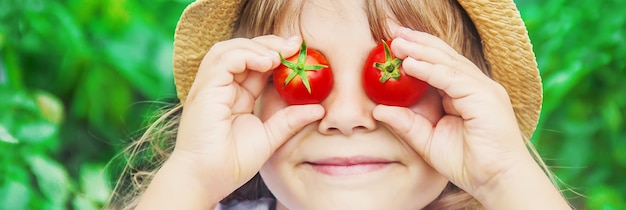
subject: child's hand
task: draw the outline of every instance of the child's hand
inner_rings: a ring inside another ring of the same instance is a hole
[[[487,186],[499,183],[500,179],[513,173],[515,167],[535,164],[523,141],[508,94],[503,87],[488,77],[468,59],[458,53],[441,39],[425,33],[402,28],[397,31],[391,47],[394,54],[404,59],[403,66],[407,74],[425,81],[438,90],[442,98],[442,104],[446,114],[435,124],[407,108],[378,105],[374,111],[375,118],[389,125],[398,136],[406,141],[433,167],[452,182],[469,193],[475,196]]]
[[[323,117],[323,107],[316,105],[290,106],[278,112],[264,122],[252,114],[255,101],[264,88],[271,71],[281,63],[277,52],[289,57],[297,52],[301,39],[295,37],[288,40],[275,36],[265,36],[252,39],[232,39],[217,44],[205,55],[185,103],[175,148],[170,160],[188,165],[186,173],[197,180],[201,187],[212,191],[210,196],[219,199],[229,194],[254,176],[276,149],[305,125]]]

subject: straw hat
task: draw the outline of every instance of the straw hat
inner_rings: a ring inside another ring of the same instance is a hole
[[[530,138],[537,125],[542,103],[542,87],[535,56],[524,24],[513,0],[458,0],[461,6],[465,9],[475,25],[483,42],[485,57],[491,68],[493,79],[505,87],[509,95],[519,124],[524,137]],[[239,12],[241,0],[198,0],[188,6],[184,11],[177,25],[174,44],[174,74],[178,97],[183,103],[186,98],[202,58],[214,43],[231,38]]]

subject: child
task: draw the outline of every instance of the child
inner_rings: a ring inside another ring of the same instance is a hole
[[[162,116],[130,150],[131,158],[147,157],[147,162],[139,164],[130,161],[125,172],[133,183],[120,179],[110,208],[161,209],[483,209],[569,209],[568,204],[551,182],[550,174],[528,140],[534,131],[541,106],[541,84],[535,60],[525,27],[513,2],[509,0],[486,0],[336,1],[332,0],[272,1],[265,0],[233,1],[198,0],[187,8],[180,19],[175,36],[174,67],[177,90],[181,104]],[[279,53],[288,58],[297,53],[302,40],[325,56],[333,70],[334,84],[329,96],[318,104],[288,105],[268,81],[273,70],[281,64]],[[427,82],[431,87],[419,101],[407,107],[381,105],[373,102],[363,90],[362,74],[366,57],[381,40],[391,40],[391,53],[403,60],[402,67],[408,75]]]

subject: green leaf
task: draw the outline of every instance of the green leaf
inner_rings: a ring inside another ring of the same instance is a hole
[[[7,112],[0,116],[0,141],[9,142],[22,142],[35,143],[55,137],[57,133],[59,125],[48,121],[55,120],[55,119],[46,120],[42,115],[40,107],[44,107],[49,106],[45,110],[49,114],[58,114],[52,112],[50,107],[51,101],[44,98],[52,99],[53,95],[45,94],[41,91],[37,91],[36,97],[38,97],[39,106],[32,96],[25,90],[12,90],[9,88],[0,88],[0,98],[5,99],[0,101],[0,109]]]
[[[60,124],[63,120],[64,116],[64,108],[62,102],[55,96],[45,91],[38,90],[32,94],[35,101],[39,108],[42,117],[47,121],[51,123],[56,125]]]
[[[21,123],[17,129],[16,136],[20,139],[25,142],[34,143],[39,143],[50,139],[55,138],[58,131],[58,126],[49,122],[42,120],[35,120],[33,121],[29,121]]]
[[[80,174],[80,183],[82,191],[86,199],[92,202],[96,202],[102,204],[106,202],[108,198],[111,193],[104,170],[104,166],[99,164],[85,164],[81,167]]]
[[[71,186],[70,180],[67,172],[62,165],[49,157],[44,156],[40,154],[34,154],[26,158],[31,170],[36,178],[39,189],[46,198],[54,204],[63,204],[67,203],[69,197]]]
[[[21,112],[19,114],[26,113],[30,114],[34,113],[38,113],[38,108],[35,102],[25,89],[17,89],[5,87],[0,87],[0,104],[0,108],[7,113],[12,117],[16,116],[18,113],[14,112]],[[5,117],[6,116],[0,116],[1,117]]]
[[[12,143],[18,143],[19,141],[8,131],[6,127],[0,124],[0,140],[1,142]]]
[[[27,184],[13,180],[8,180],[7,182],[3,183],[3,185],[0,189],[0,205],[0,209],[28,209],[28,204],[31,197],[32,192],[30,190],[30,186]]]
[[[90,200],[84,197],[80,196],[76,196],[72,201],[72,205],[74,209],[87,210],[99,210],[100,208]]]
[[[7,157],[1,157],[4,159],[0,159],[0,173],[3,178],[0,178],[0,209],[29,209],[29,204],[36,200],[36,193],[31,184],[30,174],[23,162],[15,155]],[[15,150],[15,145],[8,148]],[[13,154],[16,154],[12,151]]]

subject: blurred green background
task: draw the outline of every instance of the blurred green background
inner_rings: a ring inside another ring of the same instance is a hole
[[[116,177],[106,173],[104,169],[108,162],[134,137],[138,136],[146,125],[145,120],[164,103],[176,102],[171,66],[173,32],[179,16],[189,0],[0,0],[0,209],[100,209],[111,191],[111,183]],[[533,139],[545,159],[562,181],[582,195],[565,192],[577,209],[626,209],[626,46],[626,1],[618,0],[591,1],[583,0],[517,0],[518,5],[529,30],[543,78],[545,99],[539,128]]]

